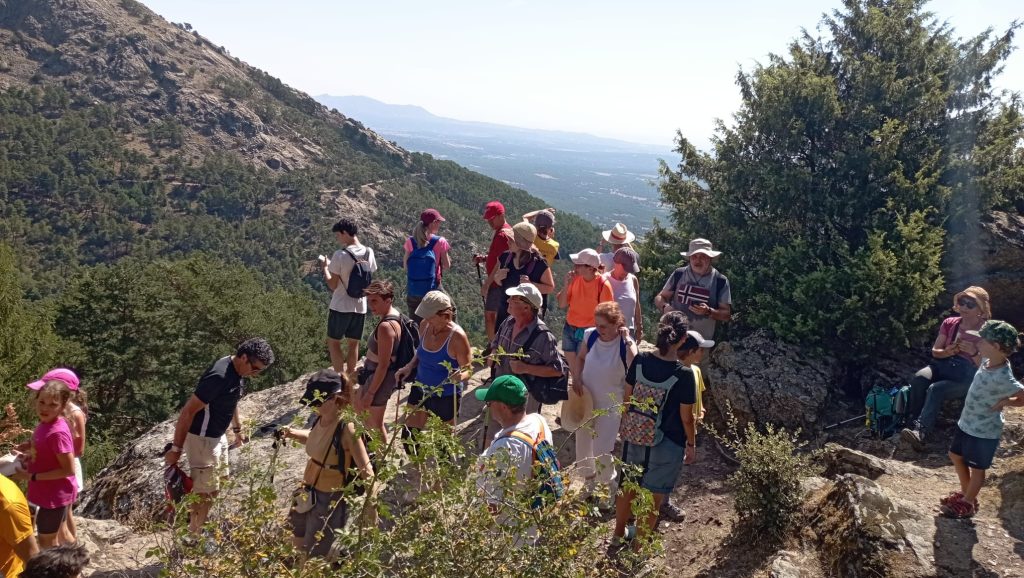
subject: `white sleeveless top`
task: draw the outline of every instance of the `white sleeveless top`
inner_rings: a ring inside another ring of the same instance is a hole
[[[593,348],[588,348],[581,377],[583,382],[590,391],[594,399],[595,408],[606,408],[615,403],[620,403],[624,394],[626,369],[622,361],[620,345],[621,337],[605,343],[599,337],[595,340]],[[582,343],[588,343],[591,333],[596,332],[594,328],[586,329]]]
[[[635,319],[634,319],[638,297],[635,290],[634,283],[635,275],[628,273],[623,281],[618,281],[609,273],[604,276],[610,283],[615,301],[617,302],[625,318],[625,324],[631,331],[635,329]]]

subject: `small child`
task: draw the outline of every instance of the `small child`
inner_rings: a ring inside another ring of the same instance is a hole
[[[78,544],[57,546],[40,552],[29,560],[23,572],[20,574],[21,578],[79,578],[90,561],[85,546]]]
[[[1024,387],[1013,376],[1008,358],[1019,346],[1019,335],[1016,329],[1004,321],[989,320],[977,331],[966,332],[982,338],[977,344],[982,361],[968,392],[965,403],[949,452],[949,456],[957,472],[961,488],[940,500],[942,515],[954,518],[970,518],[979,510],[977,497],[984,482],[985,472],[991,465],[998,446],[1004,423],[1002,409],[1009,405],[1024,406]]]
[[[678,351],[678,360],[685,367],[689,368],[693,373],[697,388],[696,399],[693,410],[697,426],[702,422],[705,412],[703,404],[703,394],[706,388],[699,365],[704,359],[704,351],[714,346],[715,341],[704,339],[699,332],[689,329],[687,339]]]
[[[75,480],[73,435],[63,416],[72,392],[63,380],[47,380],[34,391],[33,399],[39,422],[32,436],[27,469],[20,469],[14,474],[16,479],[28,481],[28,500],[39,507],[36,522],[40,549],[50,548],[57,545],[59,530],[77,496],[77,486]]]

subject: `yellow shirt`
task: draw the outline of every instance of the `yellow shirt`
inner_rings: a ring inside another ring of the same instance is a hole
[[[325,492],[339,491],[344,485],[344,476],[337,470],[338,460],[338,455],[332,446],[333,436],[340,420],[336,419],[329,423],[318,423],[311,428],[310,433],[305,444],[306,453],[311,458],[307,463],[306,470],[303,478],[306,483],[316,481],[315,489]],[[319,463],[323,462],[325,467],[321,470]]]
[[[697,389],[696,402],[693,409],[694,417],[699,419],[700,415],[704,411],[702,398],[705,390],[705,385],[700,368],[695,364],[689,366],[693,373]]]
[[[24,561],[14,552],[14,546],[33,535],[32,519],[26,498],[17,485],[7,477],[0,475],[0,575],[9,578],[15,578],[20,575],[24,568]]]
[[[549,266],[553,266],[556,259],[558,259],[559,242],[553,239],[554,238],[543,239],[539,236],[537,236],[534,241],[534,245],[540,252]]]

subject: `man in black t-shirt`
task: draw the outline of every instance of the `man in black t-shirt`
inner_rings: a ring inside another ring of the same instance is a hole
[[[227,473],[227,446],[226,431],[230,425],[236,438],[241,438],[241,422],[237,407],[238,402],[244,393],[245,378],[258,374],[274,363],[274,353],[264,338],[253,338],[242,342],[234,355],[221,358],[208,368],[200,379],[194,393],[181,410],[176,425],[171,448],[164,457],[167,467],[177,464],[183,451],[188,454],[190,471],[193,482],[193,490],[202,498],[192,506],[189,528],[192,533],[198,533],[207,518],[212,499],[218,491],[220,475]]]

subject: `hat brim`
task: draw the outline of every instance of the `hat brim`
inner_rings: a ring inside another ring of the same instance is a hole
[[[486,396],[490,388],[477,388],[474,392],[476,399],[480,401],[486,401]]]
[[[587,388],[583,388],[583,395],[576,394],[574,390],[570,388],[569,395],[569,399],[562,403],[560,416],[561,426],[564,430],[576,430],[592,418],[594,402],[592,395]]]
[[[628,244],[634,242],[636,237],[634,233],[628,231],[624,240],[620,242],[614,241],[611,237],[612,230],[607,230],[602,232],[603,239],[609,243],[624,244]]]
[[[33,390],[40,390],[46,382],[43,380],[37,380],[26,385],[27,388]]]
[[[515,296],[521,297],[525,299],[529,302],[535,307],[539,309],[543,303],[543,298],[541,297],[538,301],[534,301],[533,296],[526,294],[521,291],[516,287],[512,287],[505,290],[505,294],[510,297]]]
[[[964,332],[965,334],[981,338],[980,330],[968,330]]]
[[[429,318],[446,309],[451,307],[434,308],[436,307],[421,302],[414,312],[415,315],[423,319]]]
[[[721,255],[723,253],[720,251],[716,251],[704,249],[700,249],[690,252],[681,252],[680,254],[684,257],[689,257],[693,255],[700,254],[704,254],[711,258],[715,258]]]
[[[595,268],[600,268],[600,260],[595,264],[587,262],[581,262],[579,258],[581,253],[577,253],[575,254],[570,254],[570,258],[571,262],[575,265],[584,265],[589,266]]]

